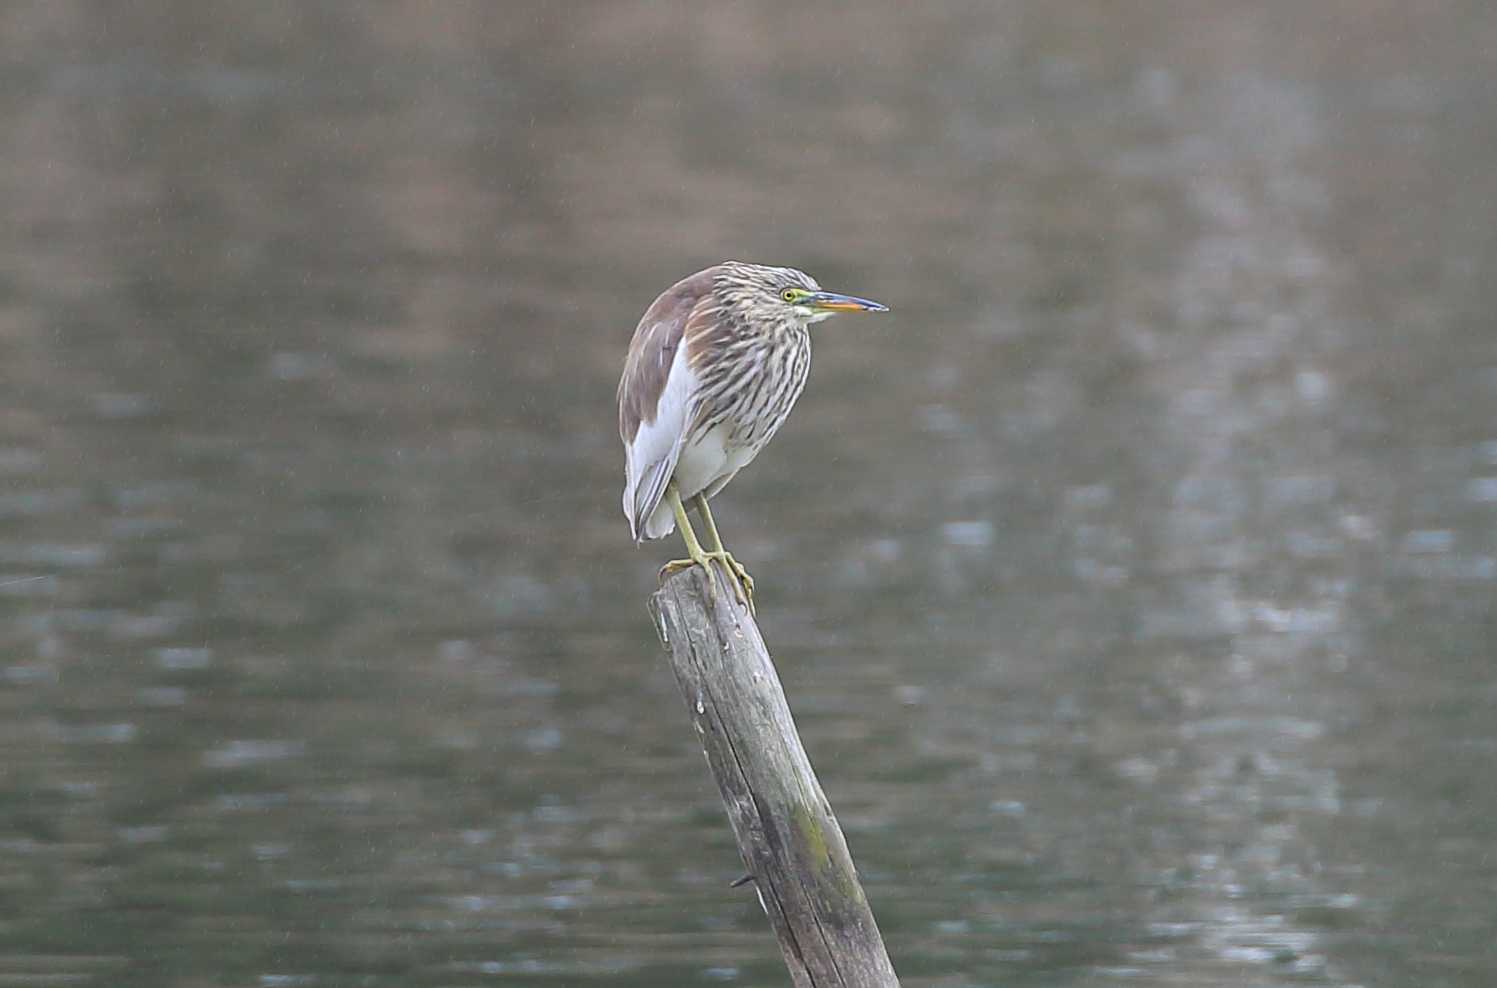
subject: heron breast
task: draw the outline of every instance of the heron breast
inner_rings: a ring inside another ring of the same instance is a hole
[[[682,449],[675,471],[675,478],[682,497],[688,498],[717,485],[749,462],[757,451],[734,441],[732,428],[726,424],[720,424],[691,437]]]
[[[701,490],[715,490],[756,457],[782,425],[805,385],[809,366],[809,339],[802,333],[762,342],[744,354],[742,362],[718,364],[707,374],[699,399],[701,408],[696,429],[684,445],[675,475],[684,497]]]

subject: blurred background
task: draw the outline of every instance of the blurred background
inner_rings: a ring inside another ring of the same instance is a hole
[[[0,9],[0,616],[0,984],[114,986],[783,985],[786,974],[741,862],[643,604],[675,543],[629,543],[613,397],[624,349],[642,309],[676,278],[728,257],[805,267],[825,285],[888,302],[889,317],[821,324],[810,386],[785,431],[716,503],[725,538],[758,578],[761,624],[905,985],[1490,985],[1497,982],[1497,329],[1497,14],[1485,0],[1073,3],[288,2],[50,0]]]

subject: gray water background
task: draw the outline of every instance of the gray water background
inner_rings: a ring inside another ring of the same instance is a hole
[[[891,315],[819,325],[811,384],[789,426],[716,503],[725,538],[759,578],[761,624],[905,985],[1491,985],[1497,982],[1497,326],[1497,14],[1488,2],[1048,3],[124,3],[54,0],[0,10],[0,752],[0,984],[118,986],[779,985],[786,978],[732,840],[642,604],[675,544],[628,544],[612,400],[623,351],[640,311],[675,278],[727,256],[798,265],[833,287],[887,301]]]

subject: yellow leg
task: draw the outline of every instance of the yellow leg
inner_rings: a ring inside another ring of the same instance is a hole
[[[677,527],[686,545],[688,558],[669,561],[660,570],[661,579],[670,574],[699,564],[706,571],[709,595],[715,597],[715,588],[716,582],[711,572],[709,555],[701,547],[679,495],[679,489],[674,479],[668,481],[665,496],[672,509]]]
[[[693,499],[694,505],[704,521],[712,544],[710,551],[719,556],[738,585],[740,600],[748,605],[750,613],[754,613],[754,581],[747,571],[726,549],[717,529],[706,498],[703,494],[699,493]]]
[[[720,539],[716,539],[715,527],[713,533],[717,547],[713,550],[704,550],[699,543],[679,494],[679,489],[673,479],[667,484],[666,495],[690,558],[670,561],[661,568],[661,577],[697,564],[707,570],[709,593],[715,594],[715,577],[711,574],[710,563],[714,560],[721,562],[727,568],[735,587],[735,594],[741,602],[750,603],[733,567],[737,565],[728,553],[720,548]]]

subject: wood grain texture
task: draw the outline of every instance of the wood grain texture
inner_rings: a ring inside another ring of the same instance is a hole
[[[699,566],[673,574],[650,599],[650,608],[719,790],[737,841],[796,988],[897,988],[898,982],[841,831],[798,737],[779,678],[754,620],[740,607],[718,569],[709,577],[717,582],[715,596],[708,598],[708,576]]]

